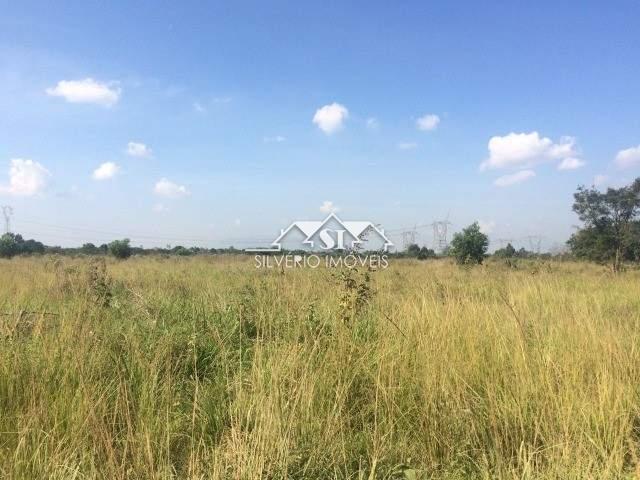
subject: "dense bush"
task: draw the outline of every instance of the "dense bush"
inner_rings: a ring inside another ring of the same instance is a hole
[[[0,237],[0,258],[10,258],[16,255],[25,254],[37,254],[45,252],[45,246],[40,242],[31,239],[25,241],[21,235],[12,233],[7,233]]]
[[[451,243],[449,252],[456,260],[460,264],[476,263],[480,264],[485,258],[489,243],[488,236],[481,232],[478,222],[475,222],[460,232],[455,234]]]
[[[129,239],[125,239],[121,240],[115,240],[109,244],[109,253],[115,257],[119,259],[125,259],[131,257],[132,251]]]

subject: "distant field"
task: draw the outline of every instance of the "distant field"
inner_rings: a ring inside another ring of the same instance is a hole
[[[515,269],[498,262],[466,270],[444,261],[395,260],[386,271],[349,273],[332,270],[255,270],[252,258],[218,256],[197,258],[133,258],[123,262],[44,257],[0,261],[0,478],[15,479],[240,479],[275,478],[594,479],[637,478],[640,453],[640,271],[629,271],[617,276],[596,265],[564,263],[521,263]]]

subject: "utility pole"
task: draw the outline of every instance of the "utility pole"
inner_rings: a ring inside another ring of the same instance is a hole
[[[5,233],[10,233],[10,219],[14,212],[12,207],[8,205],[2,205],[4,206],[0,206],[0,208],[4,217],[5,227]]]

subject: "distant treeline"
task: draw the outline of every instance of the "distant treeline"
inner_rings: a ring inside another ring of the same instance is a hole
[[[232,246],[225,248],[186,247],[182,246],[146,248],[132,246],[129,239],[117,240],[99,245],[91,243],[86,243],[79,247],[48,246],[39,241],[32,239],[25,240],[20,234],[8,233],[0,237],[0,258],[9,258],[20,255],[32,255],[53,254],[69,256],[94,256],[109,255],[117,258],[124,259],[133,256],[158,255],[186,256],[209,255],[238,255],[245,254],[253,256],[254,252],[247,252]],[[393,258],[414,258],[421,260],[452,256],[448,249],[439,254],[427,247],[412,244],[404,251],[384,253]],[[510,243],[505,248],[496,251],[493,255],[502,258],[532,258],[537,256],[550,257],[550,253],[538,255],[523,248],[516,250]],[[283,250],[277,255],[288,254],[308,254],[308,251],[300,250]],[[353,252],[363,254],[368,252]]]
[[[117,258],[127,258],[133,255],[155,255],[159,254],[185,256],[215,254],[240,254],[244,252],[233,247],[221,248],[184,247],[180,246],[161,248],[147,248],[131,246],[130,239],[116,240],[108,244],[96,245],[92,243],[86,243],[79,247],[48,246],[39,241],[31,239],[25,240],[20,234],[8,233],[0,237],[0,258],[10,258],[17,255],[54,254],[73,256],[80,255],[94,256],[99,255],[111,255]]]

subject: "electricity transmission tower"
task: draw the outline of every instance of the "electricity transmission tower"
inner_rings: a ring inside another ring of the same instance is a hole
[[[409,246],[416,243],[417,233],[416,229],[414,228],[413,230],[409,230],[401,232],[402,236],[403,250],[407,250]]]
[[[541,249],[541,244],[543,237],[544,236],[538,235],[530,235],[526,237],[525,237],[529,242],[529,244],[531,251],[537,253],[535,254],[539,254]]]
[[[14,212],[12,207],[8,205],[5,205],[0,207],[2,211],[3,217],[4,215],[5,229],[5,233],[9,233],[10,231],[10,219]]]
[[[447,233],[448,235],[448,226],[453,224],[448,221],[448,216],[443,220],[435,221],[430,225],[433,229],[433,244],[435,250],[441,253],[447,248],[448,244]]]

